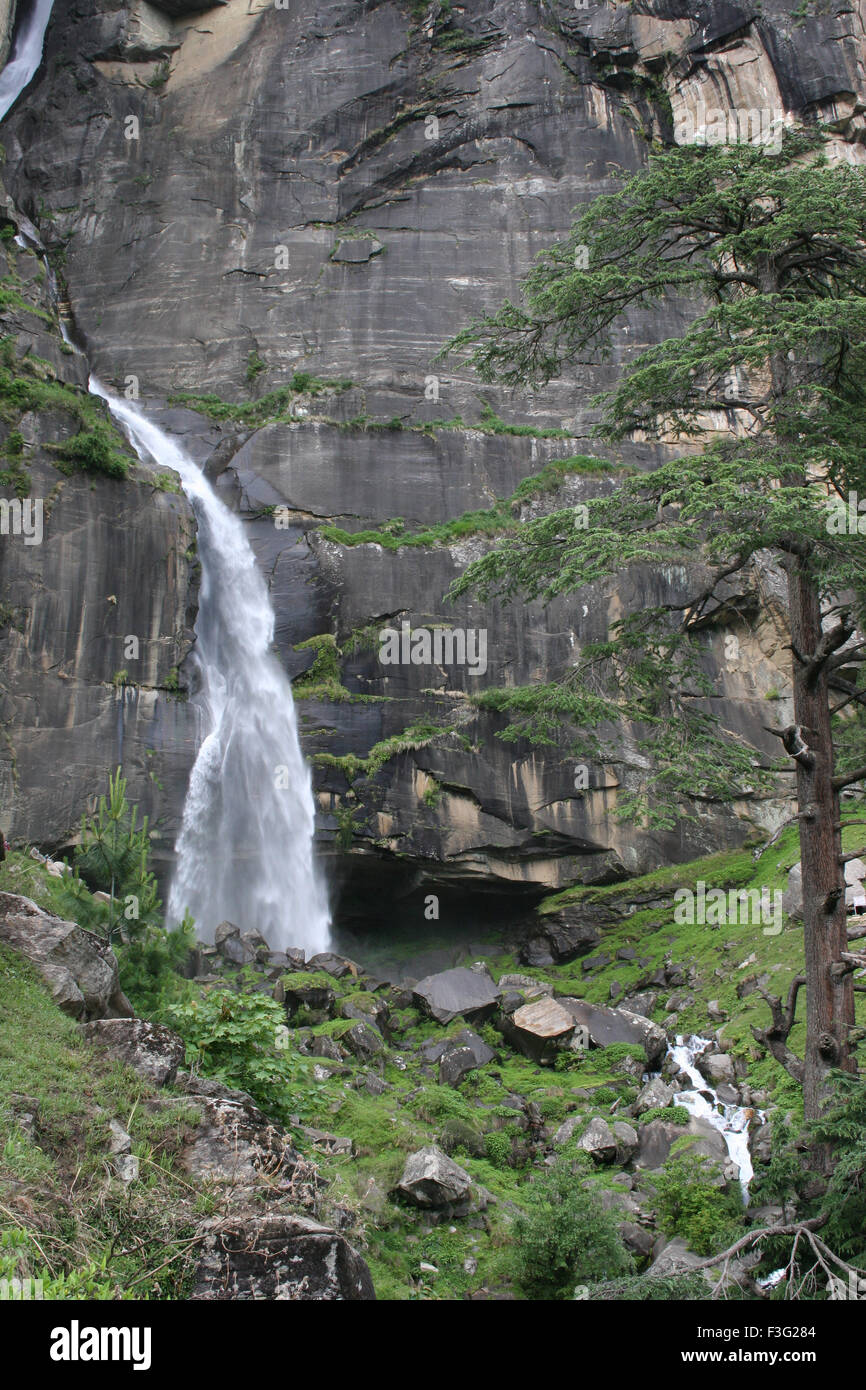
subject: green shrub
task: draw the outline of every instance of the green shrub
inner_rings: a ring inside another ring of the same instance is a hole
[[[189,1060],[197,1063],[204,1073],[232,1087],[247,1091],[267,1114],[285,1124],[293,1113],[303,1114],[309,1109],[310,1093],[306,1083],[306,1069],[300,1058],[278,1042],[285,1033],[285,1015],[280,1005],[270,997],[258,992],[239,994],[226,989],[211,991],[200,998],[170,1007],[167,1011],[172,1024],[187,1043]]]
[[[807,1134],[813,1141],[829,1147],[834,1165],[826,1193],[821,1203],[821,1209],[829,1218],[821,1236],[833,1250],[851,1263],[863,1267],[866,1263],[866,1079],[837,1071],[833,1076],[833,1099],[822,1116],[807,1125]]]
[[[114,478],[122,479],[126,477],[128,472],[128,460],[114,448],[107,434],[99,432],[80,431],[58,447],[58,453],[64,461],[81,471],[98,473]]]
[[[180,925],[170,931],[147,923],[139,933],[116,945],[121,987],[140,1016],[159,1022],[168,1022],[168,1012],[171,1007],[189,996],[192,985],[178,973],[184,967],[195,944],[195,934],[192,919],[187,916]]]
[[[653,1175],[658,1218],[663,1231],[670,1236],[683,1236],[691,1250],[700,1255],[708,1256],[735,1240],[738,1214],[735,1197],[730,1197],[716,1185],[717,1165],[706,1157],[684,1152],[668,1159],[661,1171]]]
[[[497,1168],[503,1169],[510,1166],[512,1149],[511,1140],[507,1133],[501,1130],[497,1130],[486,1134],[484,1138],[484,1148],[487,1159]]]
[[[688,1110],[684,1106],[674,1105],[669,1105],[665,1107],[652,1107],[640,1116],[641,1123],[647,1123],[659,1119],[680,1126],[684,1126],[688,1124],[690,1117]]]
[[[514,1223],[514,1263],[517,1277],[529,1297],[540,1299],[571,1299],[576,1284],[621,1278],[632,1272],[632,1261],[619,1236],[617,1213],[604,1210],[597,1192],[583,1186],[587,1168],[561,1159],[526,1190],[527,1202],[525,1211],[518,1214]]]

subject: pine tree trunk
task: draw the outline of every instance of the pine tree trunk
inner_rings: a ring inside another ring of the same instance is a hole
[[[847,948],[847,923],[841,838],[839,793],[833,787],[834,766],[829,693],[825,668],[810,676],[807,661],[817,650],[822,634],[820,602],[816,586],[802,558],[788,564],[789,605],[792,647],[806,662],[793,657],[794,719],[808,751],[797,756],[797,798],[799,807],[805,956],[807,1031],[805,1054],[804,1101],[806,1119],[818,1116],[828,1096],[827,1077],[832,1068],[855,1070],[849,1054],[848,1031],[854,1024],[854,996],[851,974],[841,969],[841,955]]]

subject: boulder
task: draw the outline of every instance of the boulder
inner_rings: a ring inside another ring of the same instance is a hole
[[[253,953],[256,960],[261,963],[267,963],[271,953],[270,945],[264,936],[257,930],[251,930],[241,934],[241,940]]]
[[[85,1038],[94,1045],[102,1048],[129,1066],[138,1074],[157,1087],[173,1083],[185,1057],[186,1047],[183,1039],[167,1027],[138,1018],[98,1019],[85,1025],[83,1030]]]
[[[583,1125],[585,1121],[583,1116],[579,1115],[574,1115],[567,1118],[558,1128],[553,1137],[553,1143],[556,1145],[562,1145],[568,1143],[573,1136],[576,1129],[580,1129]]]
[[[439,1083],[456,1087],[467,1074],[476,1069],[477,1064],[472,1049],[465,1047],[450,1047],[445,1051],[440,1059],[438,1077]]]
[[[426,977],[413,986],[413,1001],[426,1013],[442,1024],[448,1024],[456,1017],[463,1016],[469,1019],[482,1019],[489,1016],[495,1009],[498,999],[497,988],[489,976],[463,967],[457,967]]]
[[[578,919],[573,908],[541,917],[528,938],[520,947],[519,957],[522,962],[530,966],[543,967],[556,963],[566,963],[586,954],[595,948],[601,939],[600,933],[595,925],[584,917]]]
[[[471,1176],[434,1144],[409,1154],[396,1190],[419,1207],[439,1209],[461,1204],[468,1199],[472,1184]]]
[[[507,1040],[524,1055],[537,1061],[553,1055],[574,1034],[575,1020],[559,1001],[549,997],[544,997],[521,1006],[510,1017],[501,1019],[500,1027]]]
[[[355,962],[331,952],[323,952],[312,957],[307,963],[307,970],[323,971],[337,979],[342,978],[350,974],[357,979],[359,968]]]
[[[620,1224],[619,1229],[620,1236],[627,1249],[640,1258],[649,1258],[652,1254],[655,1242],[655,1238],[650,1231],[634,1222],[626,1221]]]
[[[200,1112],[200,1120],[181,1151],[178,1165],[192,1180],[222,1184],[226,1189],[226,1201],[242,1201],[244,1190],[261,1183],[263,1174],[275,1181],[281,1176],[290,1177],[298,1160],[289,1137],[275,1128],[245,1092],[233,1090],[211,1080],[180,1075],[178,1083]]]
[[[288,976],[288,984],[285,978],[278,981],[274,988],[274,998],[285,1005],[287,1014],[291,1016],[301,1007],[316,1011],[330,1011],[335,1002],[336,996],[334,990],[327,986],[311,982],[306,984],[302,975],[293,975]]]
[[[735,1084],[736,1076],[733,1060],[729,1054],[721,1053],[705,1053],[698,1060],[696,1064],[697,1070],[714,1086],[720,1083]]]
[[[695,1271],[706,1259],[689,1250],[683,1238],[679,1237],[665,1243],[646,1273],[646,1277],[665,1278]],[[759,1264],[762,1256],[760,1251],[753,1251],[737,1259],[701,1271],[708,1284],[719,1294],[731,1287],[744,1284],[755,1267]]]
[[[336,1231],[299,1215],[277,1213],[260,1215],[245,1214],[234,1219],[213,1220],[201,1250],[190,1298],[194,1301],[230,1301],[372,1301],[376,1297],[367,1264]]]
[[[132,1017],[133,1009],[120,987],[117,961],[111,948],[97,936],[73,923],[48,914],[27,898],[0,891],[0,941],[27,957],[41,973],[59,1007],[66,1013],[81,1021]]]
[[[658,1002],[658,993],[654,991],[640,991],[627,997],[625,1005],[629,1011],[642,1017],[649,1018],[656,1009]]]
[[[673,1087],[668,1085],[659,1077],[655,1077],[642,1088],[634,1104],[633,1113],[638,1116],[653,1108],[664,1108],[670,1104],[674,1093]]]
[[[599,1117],[595,1117],[590,1122],[578,1141],[578,1147],[585,1151],[596,1163],[605,1164],[613,1162],[617,1154],[617,1139],[611,1128],[605,1120]]]
[[[663,1166],[677,1140],[687,1135],[693,1137],[688,1149],[688,1153],[713,1159],[723,1165],[729,1161],[727,1147],[721,1133],[707,1120],[692,1115],[687,1125],[678,1125],[660,1118],[640,1127],[640,1147],[634,1161],[637,1168],[655,1169]]]
[[[620,1120],[614,1120],[611,1126],[617,1144],[616,1159],[618,1163],[626,1163],[630,1161],[638,1150],[640,1141],[637,1131],[629,1124]]]
[[[546,982],[539,981],[528,975],[517,972],[503,974],[498,981],[498,986],[501,993],[505,993],[515,990],[521,992],[527,1001],[542,995],[552,995],[554,991],[554,986]]]
[[[339,1062],[345,1059],[346,1053],[337,1040],[326,1034],[311,1036],[304,1049],[307,1055],[321,1057]]]
[[[591,1004],[576,998],[564,997],[558,1000],[559,1004],[570,1013],[575,1022],[584,1026],[588,1031],[591,1042],[600,1047],[616,1043],[627,1043],[643,1047],[646,1056],[648,1068],[653,1070],[659,1067],[667,1049],[667,1039],[663,1029],[646,1019],[625,1009]]]
[[[363,1061],[370,1060],[384,1051],[384,1042],[378,1031],[368,1023],[357,1021],[348,1030],[340,1035],[340,1043],[356,1057]]]
[[[464,1028],[439,1056],[439,1083],[457,1086],[464,1076],[495,1058],[496,1054],[480,1037],[471,1030]]]

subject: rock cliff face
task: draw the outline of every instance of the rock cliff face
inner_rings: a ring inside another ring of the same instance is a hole
[[[83,0],[55,9],[40,76],[4,124],[7,184],[61,266],[77,330],[96,373],[157,407],[182,391],[209,398],[162,421],[183,430],[230,502],[246,516],[277,607],[279,651],[293,676],[316,664],[300,689],[307,752],[316,755],[322,843],[336,857],[361,915],[380,912],[390,891],[420,918],[425,891],[524,891],[636,870],[741,840],[751,816],[773,817],[778,807],[704,810],[687,832],[652,836],[609,819],[618,785],[610,769],[590,768],[588,791],[578,791],[566,749],[533,750],[496,739],[499,721],[468,703],[476,689],[556,677],[621,609],[669,598],[684,576],[650,571],[553,606],[446,604],[447,586],[485,542],[472,530],[423,545],[371,542],[350,545],[323,525],[357,533],[401,517],[404,536],[505,499],[553,460],[597,454],[590,398],[642,344],[675,331],[688,305],[629,321],[611,364],[532,395],[485,389],[457,363],[432,361],[448,335],[513,291],[535,254],[569,227],[572,209],[614,186],[619,172],[640,167],[652,137],[671,140],[684,122],[700,126],[712,108],[832,122],[841,158],[863,157],[863,6],[828,3],[817,16],[774,0],[758,4],[648,0],[632,5],[480,0],[472,5],[235,0],[208,8],[181,0]],[[155,748],[169,774],[148,796],[169,849],[196,736],[188,709],[156,695],[157,669],[131,671],[122,705],[109,683],[123,662],[106,641],[83,642],[80,626],[110,594],[127,608],[115,631],[137,633],[176,665],[187,596],[178,562],[180,499],[124,497],[108,522],[101,484],[54,518],[63,555],[39,571],[39,691],[14,663],[6,735],[21,768],[12,833],[50,841],[67,835],[92,786],[109,728],[122,728],[135,791],[147,786],[148,753]],[[785,686],[772,576],[755,575],[755,594],[740,597],[740,660],[726,662],[723,629],[707,634],[727,726],[760,741],[768,690]],[[382,666],[375,633],[402,623],[486,628],[488,664],[483,676],[456,665]],[[542,486],[513,505],[524,514],[613,487],[620,466],[650,467],[662,451],[639,443],[595,467],[574,465],[553,495]],[[37,720],[22,705],[42,699],[64,664],[79,690],[70,716],[68,687]],[[68,760],[62,799],[42,768],[51,758]],[[356,762],[410,727],[403,752]],[[503,433],[501,419],[528,430]]]

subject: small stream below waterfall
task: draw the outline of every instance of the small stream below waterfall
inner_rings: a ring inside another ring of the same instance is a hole
[[[755,1117],[763,1120],[763,1113],[748,1107],[726,1103],[720,1099],[714,1086],[701,1075],[696,1065],[697,1060],[707,1048],[712,1047],[712,1040],[695,1035],[687,1037],[677,1035],[673,1046],[669,1047],[668,1056],[679,1070],[678,1080],[682,1081],[683,1072],[692,1083],[692,1088],[687,1087],[674,1094],[671,1104],[683,1106],[693,1117],[707,1121],[723,1138],[731,1161],[737,1166],[744,1206],[749,1204],[749,1185],[754,1173],[748,1142],[749,1122]]]

